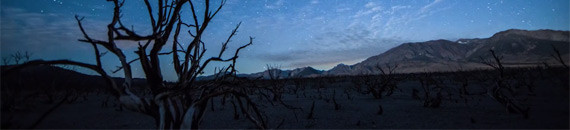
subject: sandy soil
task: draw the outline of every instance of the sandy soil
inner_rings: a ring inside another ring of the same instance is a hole
[[[486,94],[484,95],[470,96],[464,99],[460,98],[445,98],[440,108],[427,108],[423,106],[423,100],[412,99],[412,89],[422,90],[418,81],[406,81],[399,84],[398,89],[393,95],[374,100],[371,94],[362,94],[352,91],[345,93],[346,88],[354,86],[351,82],[343,81],[332,83],[327,83],[324,88],[317,89],[311,84],[306,84],[306,89],[295,94],[291,92],[284,96],[283,101],[287,104],[302,108],[302,110],[292,110],[279,105],[272,105],[265,100],[259,100],[259,96],[251,95],[252,99],[256,100],[266,116],[270,128],[276,128],[282,122],[281,128],[291,129],[320,128],[326,129],[365,128],[369,129],[392,128],[514,128],[548,128],[569,129],[569,93],[566,85],[566,88],[552,84],[551,80],[542,80],[537,82],[536,95],[528,97],[523,103],[530,107],[530,118],[525,120],[521,114],[507,113],[505,108]],[[84,100],[70,104],[66,103],[56,109],[39,124],[36,128],[67,128],[82,129],[86,128],[107,129],[128,129],[155,128],[154,119],[149,116],[125,110],[121,111],[110,102],[108,107],[100,106],[106,96],[92,93]],[[240,114],[238,120],[234,119],[234,111],[231,103],[221,104],[221,98],[214,98],[214,105],[210,104],[200,128],[255,128],[255,126]],[[20,106],[14,112],[3,113],[2,120],[12,122],[12,127],[21,128],[27,128],[43,113],[54,104],[48,104],[43,101],[38,101],[32,106]],[[315,114],[313,119],[307,118],[313,100],[315,104]],[[445,84],[454,92],[457,85],[450,83]],[[341,108],[337,111],[332,100],[333,96]],[[379,104],[383,109],[383,113],[378,116]],[[288,87],[295,87],[289,84]]]

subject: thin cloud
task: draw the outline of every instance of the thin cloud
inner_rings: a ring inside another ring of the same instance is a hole
[[[2,41],[2,52],[10,52],[12,48],[25,48],[30,49],[27,51],[37,51],[51,48],[55,49],[61,47],[65,47],[74,46],[71,43],[76,41],[81,35],[76,34],[80,34],[74,19],[70,18],[66,18],[57,14],[46,14],[39,12],[30,12],[23,9],[10,7],[2,8],[2,24],[1,28],[2,33],[1,37]]]
[[[448,9],[455,4],[455,3],[450,6],[441,7],[439,8],[435,8],[435,7],[440,5],[445,0],[436,0],[416,10],[407,11],[402,14],[397,15],[393,15],[387,19],[385,23],[382,27],[384,29],[380,30],[384,33],[381,33],[384,36],[388,36],[388,37],[400,35],[401,31],[404,30],[409,30],[403,27],[405,27],[409,24],[416,21],[420,20],[426,17],[432,16],[432,15],[437,13]],[[393,6],[392,9],[393,12],[390,12],[390,14],[394,14],[395,12],[407,10],[412,9],[411,6]],[[377,33],[380,33],[378,30]]]
[[[279,0],[273,3],[269,4],[266,3],[265,6],[266,9],[277,9],[281,8],[282,5],[283,7],[284,2],[283,0]]]
[[[363,6],[365,7],[365,8],[361,10],[360,10],[352,17],[354,18],[358,18],[364,16],[366,16],[373,13],[381,12],[383,9],[383,7],[379,5],[374,2],[369,2]]]
[[[373,8],[377,6],[378,5],[374,2],[367,2],[369,3],[365,4],[365,7],[368,8]]]
[[[429,4],[425,6],[420,9],[420,13],[424,13],[428,11],[434,6],[442,2],[444,0],[435,0]]]
[[[392,14],[393,14],[398,11],[400,10],[412,8],[411,7],[410,5],[402,6],[404,5],[395,5],[397,6],[393,6],[391,7],[391,11],[387,13]]]
[[[309,3],[314,4],[318,4],[320,2],[317,0],[311,0],[311,2]]]
[[[336,9],[336,12],[340,12],[338,13],[343,12],[349,11],[352,9],[347,7],[345,8],[340,8]]]
[[[363,5],[363,9],[359,10],[352,16],[353,20],[342,31],[330,31],[316,36],[307,44],[314,45],[302,50],[291,50],[281,53],[269,52],[258,57],[263,61],[270,62],[282,62],[285,66],[294,67],[298,67],[311,66],[352,61],[380,54],[388,49],[396,46],[399,44],[407,41],[398,40],[401,33],[408,24],[430,16],[438,12],[448,9],[450,7],[435,8],[445,1],[440,0],[436,0],[424,6],[414,8],[410,5],[397,5],[386,8],[375,2],[369,2]],[[350,8],[336,8],[336,12],[348,11]]]
[[[380,54],[390,48],[395,46],[402,41],[391,39],[380,39],[370,38],[371,33],[368,30],[360,28],[361,29],[351,29],[347,30],[343,33],[339,32],[330,32],[317,36],[313,40],[308,43],[309,47],[304,49],[274,53],[276,52],[266,52],[263,54],[256,55],[257,58],[265,62],[274,63],[280,63],[287,67],[293,68],[298,67],[328,65],[342,63],[352,63],[356,60],[360,60],[364,58]]]

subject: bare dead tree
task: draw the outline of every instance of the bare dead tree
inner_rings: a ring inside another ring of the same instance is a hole
[[[307,117],[307,119],[314,119],[314,115],[315,101],[313,101],[311,107],[310,106],[310,111]]]
[[[3,65],[5,66],[9,64],[10,63],[10,59],[12,58],[8,57],[2,57]]]
[[[377,69],[380,70],[381,74],[380,81],[382,84],[381,83],[381,88],[385,90],[383,91],[387,91],[385,96],[389,96],[393,94],[394,90],[398,89],[397,88],[397,85],[399,81],[400,80],[396,79],[395,71],[398,67],[398,64],[395,64],[391,65],[387,63],[386,65],[385,63],[385,68],[384,68],[379,65],[376,66]]]
[[[297,98],[301,97],[299,95],[299,91],[304,91],[305,89],[305,87],[303,83],[305,79],[303,79],[300,77],[298,78],[294,78],[290,80],[293,82],[294,86],[295,87],[291,88],[292,92],[296,95]]]
[[[7,82],[2,82],[2,95],[2,101],[0,106],[2,111],[12,111],[16,104],[22,101],[16,101],[19,96],[20,98],[23,94],[22,92],[25,85],[24,86],[24,81],[21,80],[25,77],[24,76],[20,74],[16,74],[11,77],[15,77],[15,79],[10,78],[7,76],[3,74],[2,77],[3,77],[3,81],[13,81],[13,83]],[[1,69],[9,69],[8,64],[10,64],[10,61],[14,60],[16,62],[15,65],[19,64],[19,62],[22,58],[23,57],[19,50],[17,52],[7,57],[3,57],[3,65],[6,65]],[[31,96],[27,96],[25,97],[29,97]],[[27,51],[26,54],[28,54]]]
[[[351,81],[352,85],[353,83],[354,85],[355,86],[347,89],[350,89],[362,94],[367,94],[370,92],[368,92],[362,88],[365,87],[369,84],[370,81],[371,83],[371,79],[366,77],[369,77],[367,76],[361,75],[359,76],[354,76]]]
[[[273,101],[278,101],[282,99],[282,96],[285,90],[285,85],[284,81],[281,76],[281,71],[280,67],[276,66],[266,65],[270,84],[270,86],[269,90],[272,92],[273,96]]]
[[[267,65],[267,69],[266,71],[269,79],[268,80],[269,84],[266,86],[257,87],[259,88],[267,91],[271,94],[269,95],[264,92],[262,92],[256,93],[262,96],[264,96],[267,100],[269,102],[273,105],[278,105],[278,104],[282,105],[288,109],[292,110],[294,114],[296,110],[302,110],[302,108],[293,106],[286,103],[282,100],[283,98],[283,94],[285,94],[285,86],[287,81],[282,77],[281,78],[281,74],[282,70],[278,69],[281,67],[275,66]],[[272,97],[269,96],[272,95]],[[276,102],[277,104],[274,103]]]
[[[385,64],[384,66],[380,65],[376,65],[375,68],[380,71],[380,75],[368,75],[360,76],[356,77],[356,79],[352,81],[356,86],[356,91],[361,92],[359,93],[366,94],[370,93],[377,99],[381,99],[383,94],[384,95],[389,96],[393,94],[393,93],[397,88],[397,86],[400,80],[396,78],[395,70],[398,68],[398,64]],[[366,87],[366,90],[363,90],[363,87]]]
[[[469,73],[461,70],[458,71],[452,73],[454,78],[452,78],[460,87],[461,85],[460,91],[459,89],[459,94],[462,95],[469,95],[470,93],[467,88],[468,88],[470,79],[468,74],[466,73]]]
[[[466,71],[462,69],[462,68],[450,74],[452,74],[451,80],[454,81],[455,85],[459,86],[457,89],[459,99],[454,99],[456,103],[459,103],[460,99],[462,100],[465,105],[471,105],[468,103],[480,103],[478,102],[472,102],[470,101],[474,99],[470,96],[480,95],[484,95],[487,94],[486,90],[488,85],[470,85],[472,84],[476,84],[477,82],[472,81],[472,80],[476,80],[476,78],[486,78],[479,82],[479,83],[484,82],[486,82],[488,76],[484,75],[486,76],[477,77],[474,73],[478,73],[480,71]]]
[[[545,68],[549,69],[550,74],[552,74],[556,76],[557,77],[553,79],[558,79],[559,83],[560,81],[562,85],[561,86],[567,89],[570,83],[568,77],[570,69],[570,68],[566,63],[561,55],[560,51],[553,45],[551,45],[555,54],[551,54],[552,57],[561,64],[562,64],[563,68],[559,69],[556,68],[551,66],[548,66]],[[545,62],[544,63],[545,65],[549,65]]]
[[[553,46],[555,45],[551,45],[555,54],[550,55],[557,61],[563,65],[567,70],[570,69],[570,68],[565,62],[561,55],[560,51],[555,47]]]
[[[529,114],[528,116],[529,107],[524,106],[524,105],[517,101],[513,94],[514,91],[512,86],[511,85],[508,81],[509,80],[506,71],[505,67],[501,64],[502,56],[497,56],[495,52],[493,50],[489,50],[493,58],[493,60],[485,60],[484,58],[480,57],[482,61],[482,63],[491,67],[500,74],[495,78],[495,85],[492,86],[491,90],[487,90],[491,98],[505,106],[507,112],[512,113],[517,113],[521,114],[525,117],[523,118],[528,118]]]
[[[21,53],[19,51],[11,55],[12,59],[14,60],[15,64],[19,64],[20,60],[22,60],[23,57]]]
[[[25,51],[23,55],[23,57],[25,60],[25,62],[29,61],[32,55],[33,54],[27,51]]]
[[[337,104],[336,97],[336,90],[333,90],[332,99],[334,106],[335,110],[340,110],[341,106],[338,102]]]
[[[8,65],[13,59],[15,65],[20,64],[20,61],[26,62],[29,61],[32,55],[33,54],[27,51],[22,52],[20,51],[16,51],[16,52],[12,54],[8,57],[3,57],[3,63],[4,65]]]
[[[50,61],[34,60],[5,71],[2,73],[11,73],[25,67],[43,64],[48,65],[71,65],[78,66],[93,70],[102,76],[111,88],[114,95],[126,109],[152,116],[155,120],[158,129],[198,128],[205,111],[208,101],[213,97],[228,94],[232,95],[236,98],[243,113],[259,128],[267,128],[267,125],[256,106],[247,95],[239,88],[217,81],[234,81],[239,79],[235,78],[236,70],[236,62],[240,50],[252,44],[253,38],[250,38],[248,43],[236,49],[232,57],[226,58],[221,57],[227,52],[227,45],[236,34],[241,23],[240,22],[223,43],[218,55],[208,58],[204,58],[206,50],[205,44],[202,40],[205,31],[211,20],[215,17],[225,4],[225,0],[222,0],[218,7],[212,9],[209,0],[205,1],[204,10],[197,10],[195,3],[191,0],[157,0],[155,5],[151,4],[148,0],[144,0],[151,23],[152,31],[145,35],[125,26],[121,19],[128,16],[122,16],[121,8],[125,5],[125,1],[117,0],[107,0],[114,4],[112,18],[107,26],[106,39],[102,40],[91,37],[82,25],[83,17],[75,17],[83,36],[79,41],[90,44],[94,50],[96,65],[69,60],[56,60]],[[121,65],[114,72],[123,71],[125,80],[119,86],[102,67],[100,46],[118,58]],[[136,61],[142,66],[151,95],[146,97],[132,89],[133,82],[131,65]],[[202,74],[210,62],[225,62],[230,64],[225,68],[222,76],[217,77],[216,81],[202,84],[196,84],[196,78]],[[163,78],[159,55],[171,55],[173,62],[173,67],[177,77],[175,83],[166,84]],[[138,57],[128,61],[124,51],[116,45],[123,41],[131,41],[138,42],[138,48],[135,52]],[[192,15],[190,19],[194,20],[190,23],[185,23],[180,13],[184,6],[189,7]],[[183,29],[187,31],[192,40],[185,46],[178,40]],[[172,45],[168,52],[160,52],[165,49],[166,45]],[[251,107],[250,111],[245,111],[247,106],[243,105],[242,100]],[[197,17],[200,12],[204,13],[202,18]]]
[[[442,84],[440,80],[437,80],[434,74],[430,72],[426,72],[416,77],[419,81],[424,91],[424,97],[423,99],[424,107],[436,108],[440,107],[440,106],[442,102],[442,91],[443,87],[440,85]],[[411,95],[414,96],[414,95],[415,94]]]
[[[352,100],[351,94],[350,96],[351,91],[350,87],[345,87],[343,93],[344,91],[344,93],[346,96],[348,100]]]

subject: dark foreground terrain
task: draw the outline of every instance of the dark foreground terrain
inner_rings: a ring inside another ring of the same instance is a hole
[[[270,128],[366,128],[374,129],[385,128],[546,128],[569,129],[569,102],[568,69],[560,67],[507,68],[502,76],[497,70],[480,70],[437,73],[393,74],[358,76],[351,76],[286,79],[258,79],[246,84],[253,88],[250,96],[261,110]],[[13,75],[2,75],[2,128],[155,128],[154,119],[148,116],[120,108],[115,99],[107,93],[107,88],[99,77],[85,75],[57,67],[42,66],[28,69]],[[235,106],[239,104],[230,97],[219,96],[209,101],[207,111],[200,128],[256,128]],[[138,79],[135,84],[144,85],[144,80]]]

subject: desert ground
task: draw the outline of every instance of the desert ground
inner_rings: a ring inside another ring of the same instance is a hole
[[[345,76],[289,79],[272,79],[251,81],[258,86],[270,86],[277,85],[282,87],[282,97],[277,100],[272,99],[275,94],[267,90],[260,90],[249,95],[261,111],[269,128],[298,129],[341,129],[356,128],[373,129],[396,128],[483,128],[487,129],[504,128],[525,129],[542,128],[569,129],[569,101],[568,74],[558,69],[543,69],[526,68],[509,71],[518,75],[503,82],[512,85],[514,91],[505,96],[511,99],[511,104],[528,111],[527,116],[521,111],[509,110],[507,106],[497,101],[493,96],[491,89],[495,85],[496,71],[484,70],[458,72],[436,73],[398,74],[391,75],[396,86],[391,94],[385,91],[381,93],[381,97],[377,98],[367,90],[368,86],[381,85],[380,75],[360,76]],[[19,95],[35,95],[27,99],[19,98],[15,101],[26,101],[14,103],[13,107],[2,111],[2,128],[41,128],[56,129],[65,128],[82,129],[86,128],[107,129],[151,129],[156,127],[154,119],[149,116],[127,110],[121,108],[113,97],[101,90],[91,90],[71,96],[63,100],[64,96],[56,96],[50,102],[47,94],[32,94],[33,90],[27,90],[31,93]],[[234,105],[238,104],[233,98],[221,96],[209,101],[207,111],[199,127],[207,129],[256,128]],[[466,88],[462,89],[463,83],[467,83]]]

